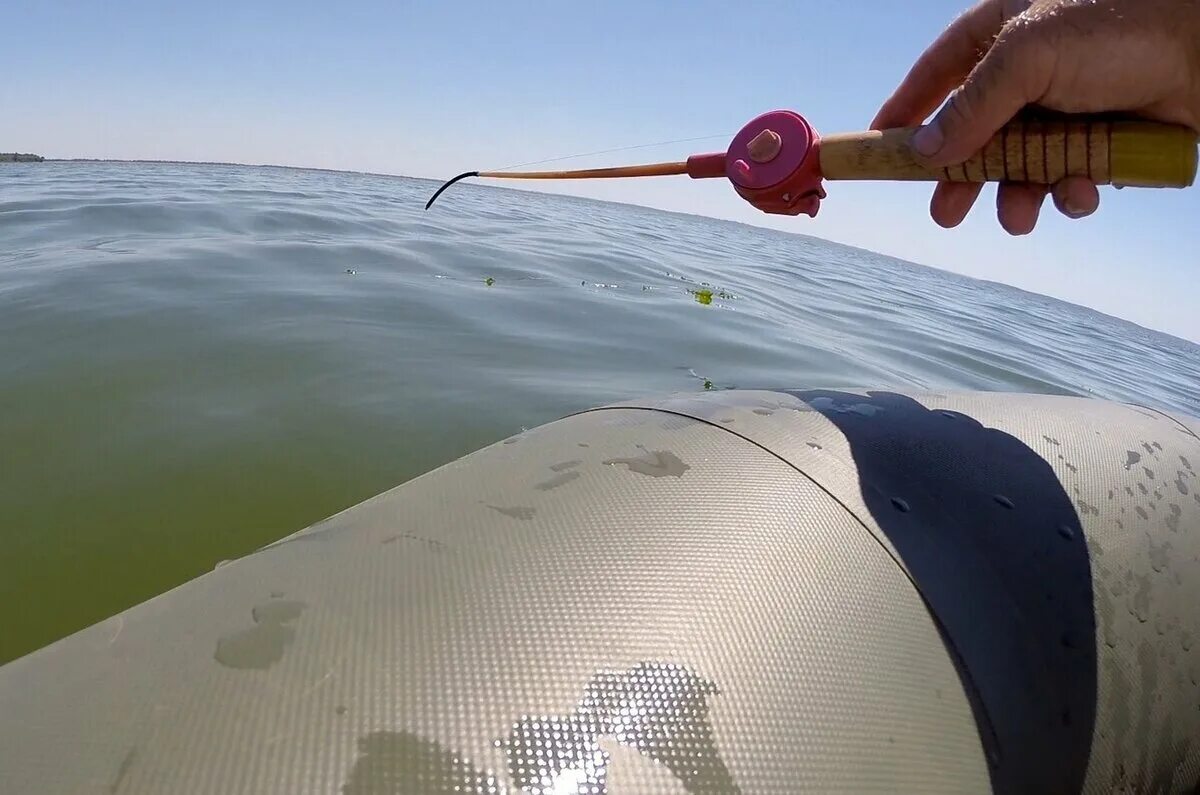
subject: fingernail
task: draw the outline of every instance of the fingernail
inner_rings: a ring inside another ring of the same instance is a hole
[[[923,157],[932,157],[941,149],[944,139],[939,124],[935,121],[922,127],[913,135],[911,143],[914,150]]]
[[[1080,218],[1088,214],[1088,210],[1084,207],[1079,205],[1072,197],[1068,196],[1063,199],[1063,208],[1066,214],[1072,218]]]

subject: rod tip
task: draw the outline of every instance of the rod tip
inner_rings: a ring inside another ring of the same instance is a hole
[[[478,177],[479,171],[469,171],[458,175],[449,180],[442,185],[438,189],[431,197],[425,205],[425,210],[428,210],[441,194],[452,185],[463,179],[471,177]]]

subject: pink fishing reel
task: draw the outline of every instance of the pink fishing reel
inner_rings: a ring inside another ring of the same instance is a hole
[[[687,161],[687,174],[693,178],[711,178],[723,176],[730,180],[738,194],[760,210],[771,214],[816,216],[821,200],[827,196],[823,188],[818,151],[820,139],[817,133],[802,116],[792,111],[777,110],[760,115],[744,126],[734,138],[726,152],[690,156]]]

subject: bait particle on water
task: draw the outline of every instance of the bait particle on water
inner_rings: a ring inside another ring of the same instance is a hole
[[[485,285],[492,286],[495,282],[494,278],[488,275],[484,281]]]
[[[697,302],[701,304],[708,305],[712,303],[713,294],[711,290],[705,289],[701,289],[699,290],[691,291],[695,297]]]

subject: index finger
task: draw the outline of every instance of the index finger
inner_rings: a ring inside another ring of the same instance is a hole
[[[928,117],[967,76],[986,51],[1004,24],[1004,0],[983,0],[959,16],[919,57],[901,83],[879,110],[869,128],[876,130],[917,125]]]

